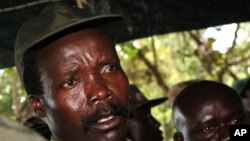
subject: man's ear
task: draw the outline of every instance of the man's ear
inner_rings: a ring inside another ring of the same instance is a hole
[[[184,141],[184,138],[182,133],[180,132],[175,132],[173,137],[174,139],[174,141]]]
[[[40,97],[35,95],[29,95],[29,98],[28,96],[30,103],[31,103],[34,110],[36,114],[40,117],[46,117],[46,114],[45,109]]]

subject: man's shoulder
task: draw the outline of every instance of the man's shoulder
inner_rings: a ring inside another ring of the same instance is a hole
[[[20,124],[5,117],[1,116],[0,117],[0,139],[6,141],[35,141],[33,140],[40,141],[47,141],[37,133],[34,131]]]

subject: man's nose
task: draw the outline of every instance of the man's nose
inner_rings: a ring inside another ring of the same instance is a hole
[[[218,131],[219,133],[219,141],[230,141],[230,137],[229,133],[230,131],[229,130],[229,126],[222,124],[224,125],[221,125]]]
[[[98,104],[99,102],[103,102],[111,100],[113,96],[113,94],[112,90],[109,89],[106,82],[99,79],[93,79],[87,83],[90,83],[88,84],[87,84],[86,89],[88,90],[86,90],[88,97],[90,105],[91,104]]]

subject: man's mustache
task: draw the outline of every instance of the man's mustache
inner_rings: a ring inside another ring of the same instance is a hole
[[[108,113],[108,114],[116,116],[120,116],[127,117],[128,115],[128,109],[122,106],[113,104],[114,103],[110,103],[106,104],[100,107],[96,108],[95,112],[92,114],[84,118],[83,118],[82,122],[83,126],[83,130],[86,132],[88,132],[92,124],[96,123],[99,120],[103,117],[103,115]]]

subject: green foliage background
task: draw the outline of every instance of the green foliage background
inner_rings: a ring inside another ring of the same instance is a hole
[[[154,36],[122,43],[116,46],[122,65],[129,78],[130,83],[136,84],[146,96],[149,99],[168,96],[168,90],[174,85],[185,80],[196,79],[206,79],[220,81],[231,86],[235,80],[249,76],[250,68],[250,34],[248,33],[250,30],[250,23],[241,23],[236,32],[241,31],[247,34],[243,40],[237,42],[237,36],[235,36],[235,44],[230,47],[226,53],[222,53],[213,49],[212,46],[216,39],[212,38],[204,39],[203,36],[205,29],[201,30],[181,32]],[[30,110],[29,106],[27,103],[25,91],[17,78],[17,74],[15,68],[9,68],[0,71],[0,114],[19,121],[20,122],[24,121],[29,116],[33,114]],[[172,116],[171,104],[167,102],[159,106],[152,108],[152,114],[161,122],[162,126],[161,128],[164,132],[165,141],[171,140],[174,132],[174,128]],[[151,66],[151,68],[144,62],[147,61]]]

